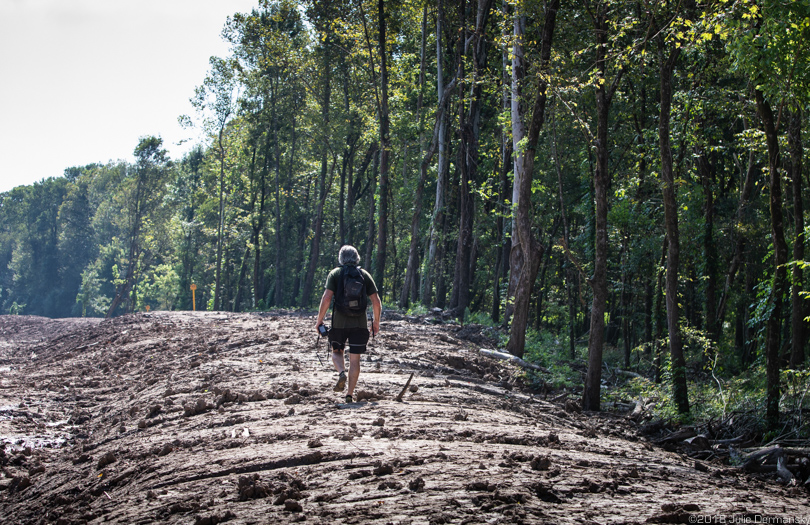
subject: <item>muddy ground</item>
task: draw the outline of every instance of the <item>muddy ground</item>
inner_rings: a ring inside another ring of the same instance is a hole
[[[550,402],[522,385],[515,367],[477,354],[478,345],[488,345],[485,333],[389,314],[363,362],[358,402],[342,405],[343,395],[332,391],[335,378],[322,341],[316,354],[313,316],[290,312],[247,314],[173,312],[129,315],[111,320],[0,317],[0,440],[0,520],[4,523],[289,523],[810,523],[810,503],[805,488],[785,486],[766,476],[753,477],[722,463],[702,462],[653,446],[623,414],[581,414],[576,406]],[[400,402],[395,399],[413,372],[412,387]]]

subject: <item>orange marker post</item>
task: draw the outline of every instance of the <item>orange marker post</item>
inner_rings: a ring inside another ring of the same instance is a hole
[[[196,296],[195,292],[197,288],[197,284],[192,283],[190,287],[190,288],[192,292],[192,301],[193,311],[196,311]]]

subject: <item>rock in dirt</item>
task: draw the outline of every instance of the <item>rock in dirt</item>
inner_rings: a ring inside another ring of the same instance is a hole
[[[373,469],[373,474],[377,476],[389,475],[394,473],[394,466],[389,463],[380,463]]]
[[[541,500],[550,503],[561,503],[563,500],[562,495],[551,487],[542,483],[537,483],[533,488],[534,494]]]
[[[425,485],[425,480],[420,476],[409,482],[409,490],[413,492],[420,492],[424,491]]]
[[[679,512],[699,512],[702,508],[696,504],[684,504],[666,503],[661,505],[661,510],[668,513]]]
[[[299,501],[292,499],[288,499],[284,501],[285,510],[289,512],[302,512],[303,508]]]
[[[83,452],[80,456],[73,460],[73,464],[76,465],[88,462],[92,460],[92,457],[88,454]]]
[[[287,405],[299,404],[300,403],[302,398],[299,394],[294,394],[284,400],[284,404]]]
[[[530,465],[533,470],[544,471],[549,469],[551,465],[551,461],[548,456],[542,455],[544,456],[535,456],[531,461]]]
[[[263,401],[267,399],[267,396],[259,391],[254,391],[250,396],[248,400],[252,402]]]
[[[356,402],[367,401],[374,401],[378,399],[378,395],[374,392],[363,390],[358,390],[355,396]]]
[[[242,501],[253,499],[265,498],[272,494],[272,490],[270,486],[260,480],[260,476],[257,474],[250,476],[239,476],[238,485],[239,500]]]
[[[157,456],[162,457],[167,455],[172,452],[173,448],[172,444],[166,443],[159,449],[156,453]]]
[[[195,519],[195,525],[216,525],[225,522],[237,517],[232,511],[228,510],[223,513],[215,513],[205,516],[197,516]]]
[[[100,457],[97,463],[97,470],[101,470],[106,466],[117,461],[117,457],[114,452],[109,451]]]
[[[486,481],[476,481],[468,484],[465,488],[469,491],[476,491],[493,492],[498,488],[496,486],[491,484]]]
[[[32,482],[28,476],[17,476],[12,479],[9,489],[12,492],[18,492],[23,490],[31,486]]]

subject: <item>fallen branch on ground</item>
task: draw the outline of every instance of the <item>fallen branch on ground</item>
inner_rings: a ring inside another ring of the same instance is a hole
[[[401,402],[404,395],[410,384],[413,377],[414,373],[411,373],[405,385],[399,394],[396,398],[397,401]]]
[[[519,366],[533,370],[549,373],[549,369],[528,362],[518,357],[508,353],[493,350],[481,349],[480,348],[479,353],[486,356],[509,361]]]

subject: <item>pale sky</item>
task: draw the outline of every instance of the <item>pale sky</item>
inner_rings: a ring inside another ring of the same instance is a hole
[[[118,159],[132,161],[132,152],[143,135],[161,136],[172,158],[179,159],[190,145],[176,146],[178,141],[192,137],[194,132],[180,129],[176,118],[182,114],[194,115],[189,100],[206,75],[210,55],[227,56],[228,46],[220,36],[227,17],[237,12],[248,12],[259,3],[254,0],[0,0],[0,192],[62,174],[65,168]]]

